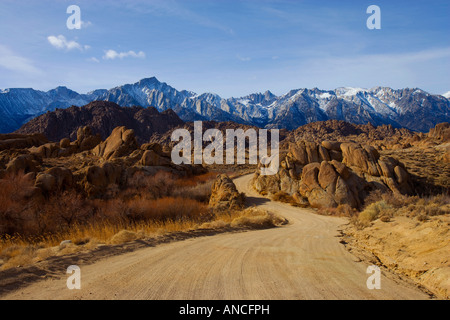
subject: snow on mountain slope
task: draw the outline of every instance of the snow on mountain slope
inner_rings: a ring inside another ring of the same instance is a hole
[[[72,105],[81,106],[95,100],[111,101],[123,106],[155,106],[160,112],[170,108],[176,111],[184,121],[201,120],[232,121],[269,128],[279,128],[294,129],[309,122],[336,119],[356,123],[365,123],[370,122],[375,125],[387,124],[419,131],[427,131],[438,123],[450,121],[449,92],[442,96],[430,94],[420,89],[395,89],[384,87],[376,87],[371,89],[343,87],[332,90],[308,89],[304,88],[292,90],[281,96],[276,96],[269,91],[251,94],[245,97],[225,99],[216,94],[210,93],[197,94],[186,90],[179,91],[167,84],[153,77],[140,80],[135,83],[116,87],[109,90],[100,89],[84,94],[79,94],[65,87],[59,87],[46,92],[29,89],[8,89],[0,90],[0,132],[10,132],[17,129],[30,118],[57,108],[66,108]]]

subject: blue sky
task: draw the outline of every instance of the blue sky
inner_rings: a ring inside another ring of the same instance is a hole
[[[364,1],[307,0],[301,1],[172,0],[90,1],[32,1],[0,0],[0,88],[29,87],[46,91],[62,84],[81,93],[100,88],[107,89],[127,83],[133,83],[143,78],[154,76],[180,90],[189,90],[197,93],[214,92],[225,98],[269,90],[279,95],[298,88],[333,89],[344,86],[371,88],[375,86],[389,86],[394,88],[419,87],[432,93],[441,94],[450,90],[450,0],[424,1]],[[367,7],[374,4],[381,8],[381,30],[370,30],[366,27]],[[82,29],[69,30],[65,24],[70,15],[65,11],[69,5],[77,5],[81,8]]]

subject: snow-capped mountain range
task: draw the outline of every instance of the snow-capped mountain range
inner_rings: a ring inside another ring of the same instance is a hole
[[[201,120],[232,121],[269,128],[280,128],[293,129],[310,122],[334,119],[360,124],[370,122],[375,125],[390,124],[396,127],[403,127],[417,131],[427,131],[439,122],[450,122],[450,92],[443,95],[432,95],[420,89],[404,89],[396,90],[385,87],[376,87],[371,89],[353,88],[339,88],[329,91],[317,89],[296,89],[278,97],[269,91],[249,95],[244,97],[224,99],[213,93],[198,94],[188,91],[179,91],[153,77],[132,84],[128,84],[108,90],[100,89],[84,94],[80,94],[65,87],[61,87],[45,92],[32,89],[10,89],[0,90],[0,132],[13,132],[30,119],[48,111],[52,111],[58,108],[66,108],[73,105],[82,106],[92,101],[99,100],[114,102],[122,106],[153,106],[162,111],[172,108],[184,121]]]

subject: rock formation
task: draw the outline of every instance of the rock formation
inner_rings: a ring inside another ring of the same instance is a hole
[[[37,190],[45,195],[74,188],[92,198],[103,197],[109,186],[126,187],[129,180],[138,172],[148,175],[152,175],[162,170],[181,176],[200,174],[206,171],[201,165],[174,165],[171,160],[171,150],[156,143],[147,143],[140,146],[137,141],[134,130],[122,126],[114,129],[106,140],[102,141],[99,134],[93,134],[93,130],[88,125],[77,129],[76,141],[71,141],[66,137],[57,142],[50,142],[40,135],[3,135],[0,141],[8,141],[9,145],[18,146],[0,152],[0,179],[9,174],[17,174],[21,172],[30,175]],[[14,144],[10,141],[21,139],[20,143]]]
[[[381,158],[377,150],[371,146],[354,143],[343,143],[324,140],[321,144],[308,141],[301,141],[297,143],[291,143],[287,154],[280,158],[280,170],[275,176],[263,176],[259,174],[259,170],[255,173],[254,186],[257,191],[275,194],[280,191],[290,194],[299,203],[304,203],[306,199],[313,207],[335,207],[342,204],[346,204],[354,208],[360,208],[364,202],[364,198],[373,190],[389,191],[407,194],[412,193],[412,188],[409,175],[403,165],[393,158]]]
[[[146,108],[140,107],[122,107],[112,102],[104,101],[94,101],[82,107],[72,107],[65,109],[58,109],[52,112],[48,112],[33,119],[20,128],[16,133],[26,134],[41,133],[47,137],[50,141],[59,141],[65,138],[72,140],[80,139],[80,128],[86,127],[90,127],[91,131],[88,136],[99,134],[101,139],[106,139],[116,127],[126,126],[129,129],[134,130],[138,143],[146,143],[154,133],[164,133],[169,129],[185,124],[174,111],[170,110],[159,112],[156,108],[150,107]]]
[[[113,131],[109,137],[103,142],[96,146],[92,151],[94,155],[104,158],[106,160],[122,157],[131,153],[135,150],[139,148],[134,133],[134,131],[125,127],[116,127]]]
[[[218,175],[212,187],[212,193],[210,199],[209,205],[214,208],[223,210],[230,209],[238,209],[243,207],[245,202],[245,194],[239,193],[233,181],[226,174]]]

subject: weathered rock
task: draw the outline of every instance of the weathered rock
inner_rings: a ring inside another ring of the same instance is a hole
[[[37,148],[32,148],[31,147],[30,152],[39,156],[39,157],[46,158],[54,158],[59,156],[60,150],[60,143],[47,143],[43,145],[42,145]]]
[[[255,173],[255,176],[253,180],[253,185],[256,191],[261,192],[270,193],[274,194],[280,191],[280,180],[278,174],[276,175],[259,175],[259,173]]]
[[[318,147],[316,143],[313,142],[305,141],[305,147],[308,158],[308,163],[319,162],[320,160],[317,148]]]
[[[75,141],[79,152],[88,151],[86,150],[91,150],[102,142],[101,136],[99,134],[95,135],[93,133],[91,127],[87,126],[83,127],[80,127],[77,131],[77,140]]]
[[[342,152],[340,151],[333,150],[329,150],[328,152],[330,156],[331,161],[332,160],[335,160],[339,162],[342,162],[343,158]]]
[[[63,167],[54,167],[49,169],[44,173],[54,176],[56,180],[56,188],[59,190],[68,188],[72,186],[73,184],[73,176],[72,172],[68,169]]]
[[[318,181],[321,188],[328,192],[333,193],[334,193],[337,179],[338,179],[338,175],[335,170],[332,164],[328,163],[327,161],[323,161],[321,164],[319,171],[318,177]]]
[[[341,162],[334,160],[333,159],[330,163],[332,164],[338,174],[345,180],[347,180],[350,176],[350,169],[345,165]]]
[[[319,145],[318,147],[319,159],[323,161],[330,161],[331,159],[329,154],[327,150],[327,149],[322,146]]]
[[[158,153],[153,150],[146,150],[143,154],[141,159],[139,162],[140,165],[147,166],[169,166],[171,162],[172,161],[168,158],[160,156]],[[162,154],[162,150],[161,148],[161,152]]]
[[[317,163],[311,163],[304,167],[299,191],[302,196],[307,198],[312,207],[335,207],[337,203],[333,200],[331,189],[328,193],[320,184],[319,179],[321,164]],[[325,175],[322,178],[324,184],[326,179]],[[328,166],[325,170],[329,170]],[[331,170],[335,170],[331,168]]]
[[[89,196],[94,197],[101,196],[105,191],[108,186],[113,184],[117,185],[121,185],[126,183],[126,175],[122,174],[126,171],[121,166],[110,162],[106,162],[99,166],[90,166],[85,169],[84,176],[84,188]],[[130,171],[130,175],[131,174],[135,173]]]
[[[392,157],[388,157],[384,159],[378,161],[379,167],[380,165],[381,172],[380,172],[382,176],[387,177],[393,177],[394,172],[394,168],[397,164],[398,162],[394,159]]]
[[[341,142],[333,141],[322,141],[322,146],[328,150],[332,150],[336,151],[341,152],[341,150],[340,145],[341,147]]]
[[[450,123],[446,122],[445,123],[441,123],[436,125],[435,128],[430,129],[429,134],[428,132],[428,137],[433,138],[439,140],[443,142],[449,142],[450,140]]]
[[[105,141],[101,143],[93,149],[93,153],[98,156],[102,157],[107,160],[125,156],[130,154],[135,150],[139,148],[133,130],[129,130],[124,127],[116,127],[113,131],[109,137]]]
[[[45,192],[52,192],[56,190],[57,184],[56,179],[53,175],[45,173],[41,173],[39,174],[38,174],[35,182],[35,186]]]
[[[5,150],[21,149],[25,149],[33,147],[37,147],[48,142],[47,138],[44,135],[40,134],[22,135],[24,134],[0,134],[0,151]]]
[[[299,144],[292,144],[294,143],[289,144],[289,150],[292,155],[297,162],[302,165],[305,165],[309,163],[308,160],[308,155],[307,155],[304,143],[303,142]]]
[[[26,173],[31,172],[36,172],[38,171],[38,167],[40,163],[34,155],[30,154],[23,154],[25,155],[20,155],[10,161],[6,166],[6,172],[9,173],[15,173],[22,172]]]
[[[343,204],[347,204],[353,208],[358,208],[360,207],[360,203],[358,195],[358,190],[353,185],[353,190],[341,176],[337,178],[335,190],[334,197],[335,202],[340,205]]]
[[[341,148],[343,156],[343,163],[350,167],[354,167],[359,168],[363,172],[373,176],[379,176],[380,174],[377,167],[377,163],[379,156],[375,149],[373,147],[367,146],[362,147],[361,145],[354,143],[342,143]]]
[[[73,174],[69,169],[61,167],[54,167],[49,169],[44,172],[37,174],[35,182],[35,186],[45,192],[54,192],[54,191],[67,189],[73,186]]]
[[[66,138],[62,138],[64,139],[61,139],[60,144],[59,143],[60,148],[68,148],[70,147],[70,143],[71,143],[70,139]]]
[[[222,175],[218,175],[212,187],[212,193],[210,199],[209,206],[219,209],[237,209],[242,208],[245,204],[245,193],[239,193],[233,181],[225,174],[220,174]]]

